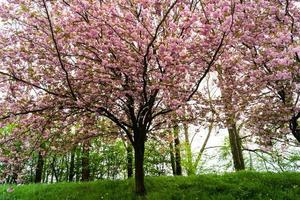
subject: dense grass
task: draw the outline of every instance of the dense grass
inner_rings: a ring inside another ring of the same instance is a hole
[[[196,199],[203,200],[210,199],[235,200],[239,199],[246,200],[246,199],[253,200],[300,200],[300,173],[282,173],[278,174],[270,173],[244,172],[226,174],[221,176],[213,174],[189,177],[147,177],[146,180],[147,195],[145,199],[153,200],[184,199]],[[112,199],[116,200],[127,199],[138,199],[133,192],[133,180],[115,181],[109,181],[101,181],[85,183],[74,183],[40,184],[21,186],[13,186],[14,191],[8,194],[7,190],[8,186],[0,186],[0,199],[3,200],[93,200]]]

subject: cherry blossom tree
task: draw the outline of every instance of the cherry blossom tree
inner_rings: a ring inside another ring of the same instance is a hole
[[[0,13],[3,24],[0,39],[1,66],[0,70],[1,110],[1,126],[14,123],[17,127],[13,131],[13,137],[17,138],[26,130],[30,136],[39,137],[56,128],[69,127],[81,118],[88,119],[85,123],[96,123],[98,117],[104,116],[108,118],[124,131],[134,147],[135,157],[135,171],[136,193],[145,194],[143,165],[145,142],[152,130],[165,124],[168,120],[167,115],[185,105],[197,91],[202,81],[214,65],[230,37],[231,28],[233,24],[236,2],[227,0],[219,2],[214,0],[196,1],[167,0],[161,1],[140,0],[96,1],[60,0],[50,1],[12,0],[1,5]]]
[[[239,65],[244,62],[242,75],[249,77],[241,81],[244,85],[248,85],[250,89],[252,98],[248,98],[248,105],[245,110],[248,118],[248,126],[259,139],[261,143],[267,144],[271,144],[272,138],[287,138],[286,135],[292,133],[295,138],[300,142],[299,121],[300,116],[299,111],[299,79],[299,67],[300,61],[299,56],[300,52],[299,43],[300,10],[295,1],[285,1],[263,2],[255,3],[247,8],[246,13],[250,25],[246,25],[238,37],[240,48],[235,48],[240,54]],[[255,15],[256,18],[250,17]]]
[[[220,61],[213,69],[217,74],[215,77],[215,82],[219,89],[219,96],[213,104],[217,109],[211,109],[211,111],[217,110],[220,116],[219,123],[228,129],[229,138],[235,169],[238,170],[245,168],[243,159],[241,139],[241,130],[248,128],[246,132],[251,132],[260,144],[270,144],[270,138],[286,137],[287,133],[292,133],[299,140],[299,130],[298,119],[300,118],[299,109],[299,15],[299,6],[293,1],[243,1],[237,5],[235,14],[237,18],[234,22],[230,43],[219,59]],[[206,101],[202,99],[200,104]]]

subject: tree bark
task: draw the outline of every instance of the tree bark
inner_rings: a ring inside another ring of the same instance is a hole
[[[49,177],[49,170],[48,172],[49,168],[49,167],[47,159],[44,159],[44,163],[43,178],[43,183],[48,183]]]
[[[136,144],[134,148],[135,152],[135,185],[136,193],[140,195],[144,195],[146,191],[145,189],[144,180],[144,165],[143,167],[144,161],[144,144]]]
[[[133,144],[135,156],[135,181],[135,186],[136,194],[140,196],[144,196],[146,193],[146,191],[144,181],[144,175],[145,177],[144,170],[144,156],[145,148],[146,132],[145,130],[141,130],[137,129],[139,130],[134,130],[134,140]]]
[[[53,158],[51,165],[52,171],[52,175],[51,184],[53,181],[53,174],[56,180],[56,182],[59,182],[59,179],[56,168],[55,169],[56,161],[56,155],[54,155]]]
[[[241,140],[236,125],[236,116],[237,112],[234,108],[234,103],[233,99],[235,94],[234,89],[232,89],[225,87],[230,81],[237,81],[233,79],[232,80],[230,68],[223,71],[222,71],[221,67],[217,69],[219,75],[218,75],[220,83],[221,94],[223,103],[224,105],[226,118],[226,126],[228,130],[231,149],[232,157],[233,157],[234,167],[236,171],[243,170],[245,169],[244,161],[242,151],[241,144]]]
[[[199,151],[196,159],[194,163],[194,167],[196,173],[197,169],[197,168],[204,152],[208,142],[209,138],[210,138],[213,127],[213,122],[211,122],[208,129],[208,133],[202,145],[200,150]]]
[[[290,121],[290,122],[289,126],[291,131],[293,135],[299,143],[300,141],[300,128],[298,122],[299,117],[300,119],[300,111],[297,115],[293,115]]]
[[[44,164],[44,160],[42,155],[41,152],[39,152],[38,157],[37,165],[35,173],[35,183],[41,183],[42,179],[43,170]]]
[[[170,149],[170,158],[172,170],[174,177],[176,174],[176,166],[174,153],[174,149],[173,140],[172,143],[171,141],[169,145]]]
[[[188,125],[187,123],[184,123],[184,131],[185,143],[185,147],[187,162],[187,174],[188,176],[193,175],[195,175],[195,169],[193,163],[193,157],[192,153],[191,144],[189,140],[189,136]]]
[[[179,127],[176,125],[174,128],[174,134],[175,140],[174,138],[175,148],[175,155],[176,171],[176,175],[177,175],[181,176],[182,174],[181,157],[180,152],[180,148],[179,131]]]
[[[82,181],[88,181],[90,180],[90,176],[89,161],[89,142],[85,142],[83,143],[82,156]]]
[[[77,150],[75,154],[76,154],[75,157],[75,181],[78,182],[80,181],[81,175],[80,171],[81,163],[82,152],[81,150]]]
[[[68,178],[69,182],[72,182],[74,178],[74,173],[75,175],[74,171],[75,167],[75,148],[71,151],[70,166],[69,172],[69,176]]]
[[[236,171],[244,170],[245,168],[244,160],[242,152],[241,144],[241,140],[239,136],[239,134],[237,130],[236,125],[235,123],[231,123],[229,126],[228,130],[230,143],[232,156],[233,157],[234,167]]]
[[[127,143],[126,152],[127,150],[127,177],[130,178],[132,177],[133,173],[133,149],[131,144]]]

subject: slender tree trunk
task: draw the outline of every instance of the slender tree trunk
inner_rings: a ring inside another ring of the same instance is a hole
[[[202,145],[200,150],[199,151],[196,159],[194,163],[194,167],[196,173],[197,169],[197,168],[204,152],[208,142],[209,138],[210,138],[213,127],[213,122],[211,122],[208,129],[208,133]]]
[[[132,177],[133,173],[133,149],[131,144],[127,143],[127,148],[126,146],[127,154],[127,177],[130,178]]]
[[[180,127],[176,126],[174,128],[174,134],[175,140],[174,138],[175,148],[175,155],[176,171],[176,175],[182,175],[181,157],[180,152],[180,147],[179,132],[179,128]]]
[[[70,163],[69,176],[68,178],[69,182],[72,182],[74,178],[74,173],[75,175],[74,171],[75,167],[75,147],[71,152]]]
[[[176,174],[176,166],[174,153],[174,149],[173,140],[172,143],[171,141],[169,145],[170,149],[170,157],[172,170],[174,177]]]
[[[49,168],[48,161],[47,159],[44,159],[44,168],[43,172],[44,170],[43,175],[43,183],[48,183],[49,177],[48,166]]]
[[[62,182],[63,181],[63,177],[65,177],[67,176],[64,176],[63,171],[64,173],[64,166],[63,166],[65,162],[65,156],[62,156],[58,161],[58,167],[57,171],[58,177],[58,182]]]
[[[90,177],[89,160],[89,142],[84,142],[83,144],[82,161],[82,181],[89,181]]]
[[[193,163],[193,158],[192,154],[191,145],[189,139],[188,124],[184,123],[184,131],[185,143],[185,147],[187,162],[187,174],[188,176],[193,175],[195,175],[195,171]]]
[[[44,183],[48,183],[48,171],[47,160],[48,159],[44,158],[44,162],[43,171],[42,178],[43,176],[42,181]]]
[[[35,183],[41,183],[42,179],[43,170],[44,164],[44,159],[41,153],[42,152],[39,152],[38,157],[37,165],[35,173]]]
[[[253,161],[252,156],[250,151],[249,153],[249,161],[250,163],[249,162],[250,165],[249,167],[251,171],[252,170],[254,169],[253,165]]]
[[[33,168],[33,163],[31,163],[30,168],[30,183],[34,182]]]
[[[219,74],[219,78],[220,84],[221,94],[223,101],[226,117],[226,126],[228,130],[230,142],[232,157],[233,157],[234,167],[236,171],[243,170],[245,169],[244,161],[242,151],[241,144],[241,140],[236,125],[236,112],[234,108],[234,104],[233,100],[234,94],[234,90],[230,90],[224,86],[228,84],[228,81],[236,81],[232,79],[230,72],[231,73],[230,69],[229,69],[222,71],[220,67],[217,70]]]
[[[67,182],[69,180],[70,170],[70,162],[69,157],[71,159],[68,153],[67,155],[66,153],[65,157],[66,157],[65,161],[66,171],[64,177],[65,181]]]
[[[54,177],[54,170],[52,168],[51,172],[51,176],[50,183],[53,183]]]
[[[56,168],[55,169],[56,161],[56,156],[54,155],[51,165],[52,169],[52,177],[51,184],[53,181],[53,174],[56,180],[56,182],[59,182],[59,179]]]
[[[242,152],[241,141],[235,123],[231,123],[229,126],[228,130],[230,143],[232,156],[233,157],[234,167],[236,171],[244,170],[245,168],[244,160]]]
[[[76,182],[79,182],[80,181],[81,173],[80,175],[81,160],[82,151],[80,148],[78,151],[77,149],[75,154],[76,154],[75,158],[76,156],[75,161],[76,161],[75,165],[75,168]]]

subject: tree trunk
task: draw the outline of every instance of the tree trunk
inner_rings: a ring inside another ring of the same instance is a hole
[[[172,170],[174,177],[176,174],[176,166],[174,152],[173,140],[172,143],[171,141],[169,145],[170,149],[170,157]]]
[[[230,142],[232,157],[233,157],[234,167],[236,171],[243,170],[245,169],[245,166],[242,151],[241,144],[241,140],[238,133],[235,123],[231,123],[229,126],[228,130]]]
[[[181,157],[180,152],[180,147],[179,132],[179,128],[180,127],[176,126],[174,128],[174,134],[175,140],[174,138],[175,148],[175,155],[176,171],[176,175],[182,175]]]
[[[55,169],[56,161],[56,155],[54,155],[51,165],[52,171],[52,177],[51,184],[53,181],[53,174],[56,180],[57,183],[59,180],[56,168]]]
[[[144,142],[140,144],[138,143],[137,142],[134,146],[135,156],[135,186],[136,192],[137,194],[142,196],[145,195],[146,192],[144,182],[144,148],[145,150],[144,144],[145,146]]]
[[[78,182],[79,182],[81,177],[80,171],[81,163],[82,152],[79,148],[79,150],[76,150],[75,161],[76,161],[75,164],[75,176],[76,174],[75,178],[76,176],[75,181]]]
[[[51,176],[50,183],[53,183],[54,177],[54,170],[52,168],[51,172]]]
[[[35,178],[33,174],[33,164],[31,164],[30,167],[30,183],[34,182],[34,178]]]
[[[83,143],[82,158],[82,181],[89,181],[90,177],[89,160],[89,142],[85,142]]]
[[[43,170],[44,164],[44,160],[42,155],[41,152],[39,152],[38,157],[37,165],[35,175],[35,183],[41,183],[42,179]]]
[[[48,183],[49,176],[48,169],[49,168],[47,159],[44,159],[44,163],[43,178],[43,183]]]
[[[193,163],[193,158],[191,146],[189,139],[188,124],[184,123],[184,131],[185,143],[185,147],[187,163],[187,174],[188,176],[193,175],[195,175],[195,169]]]
[[[291,118],[289,126],[291,131],[293,135],[299,143],[300,141],[300,130],[298,122],[298,120],[300,117],[300,111],[297,115],[293,115],[293,117]]]
[[[218,76],[220,84],[221,94],[223,101],[225,112],[226,118],[226,126],[228,130],[230,142],[232,157],[233,157],[234,167],[236,171],[243,170],[245,169],[244,161],[242,153],[241,142],[241,140],[239,136],[239,131],[237,130],[236,123],[236,116],[237,114],[234,108],[234,101],[233,101],[235,93],[234,90],[224,87],[229,84],[228,83],[232,81],[237,81],[233,79],[232,80],[230,68],[223,71],[222,71],[220,67],[217,70],[219,75]]]
[[[75,160],[75,150],[74,148],[71,152],[70,165],[69,173],[69,177],[68,178],[69,182],[72,182],[74,177]]]
[[[126,148],[127,152],[127,177],[130,178],[132,177],[133,173],[133,150],[132,145],[128,143]]]
[[[196,159],[194,163],[194,165],[195,173],[197,170],[197,168],[204,152],[208,142],[209,138],[210,138],[213,127],[213,122],[211,122],[208,128],[208,133],[199,151]]]
[[[145,149],[146,131],[144,130],[134,130],[134,140],[133,144],[135,156],[135,161],[134,159],[135,167],[135,188],[136,194],[140,196],[144,196],[146,193],[146,191],[144,183],[144,175],[145,177],[144,170],[144,155]]]

